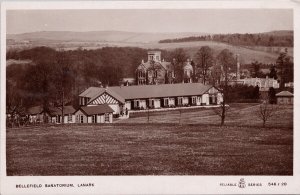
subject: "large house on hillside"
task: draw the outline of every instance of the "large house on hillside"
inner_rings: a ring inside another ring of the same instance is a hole
[[[165,61],[164,59],[161,59],[161,51],[148,51],[148,58],[147,62],[142,61],[138,66],[135,73],[136,75],[136,84],[139,85],[149,85],[166,84],[170,84],[174,83],[175,77],[176,77],[173,63]],[[192,82],[193,68],[189,59],[184,65],[183,71],[184,75],[184,79],[183,82],[186,83],[190,83]]]
[[[90,87],[79,95],[79,102],[80,106],[87,106],[107,105],[112,108],[114,115],[118,115],[130,110],[134,110],[153,109],[173,107],[188,106],[194,106],[220,104],[223,100],[221,92],[216,88],[210,85],[205,85],[198,83],[182,83],[178,84],[172,84],[150,85],[121,86],[103,88],[99,87]]]

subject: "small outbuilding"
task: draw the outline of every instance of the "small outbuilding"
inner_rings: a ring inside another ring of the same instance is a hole
[[[50,107],[49,110],[48,114],[50,119],[49,121],[53,123],[62,123],[62,108],[54,107]],[[64,106],[64,118],[63,116],[64,123],[75,123],[75,114],[74,114],[76,110],[75,110],[73,106]]]
[[[281,92],[276,94],[277,104],[293,104],[293,94],[291,92],[287,91],[281,91]]]
[[[40,123],[44,122],[44,118],[46,115],[46,120],[48,116],[49,115],[43,112],[43,107],[41,106],[34,106],[29,108],[28,109],[26,112],[26,116],[28,116],[29,122],[32,123]]]
[[[113,118],[113,114],[114,110],[107,104],[101,104],[103,105],[87,106],[83,106],[78,109],[75,113],[76,121],[76,123],[112,123]]]

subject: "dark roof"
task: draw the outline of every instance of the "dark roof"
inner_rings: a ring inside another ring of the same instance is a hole
[[[49,115],[54,116],[59,115],[63,114],[62,113],[61,107],[53,107],[49,108]],[[75,110],[76,111],[73,106],[64,106],[64,115],[74,114]]]
[[[170,97],[177,96],[186,96],[201,95],[208,91],[212,86],[210,85],[205,85],[198,83],[182,83],[178,84],[173,84],[151,85],[143,85],[129,86],[113,87],[109,87],[109,89],[114,91],[125,99],[152,98]]]
[[[287,91],[282,91],[278,93],[277,92],[276,96],[283,97],[293,97],[293,94],[291,92]]]
[[[96,96],[100,96],[98,95],[101,94],[105,91],[105,88],[95,87],[90,87],[84,91],[80,94],[79,95],[79,96],[92,98]]]
[[[83,106],[79,109],[81,110],[88,115],[100,114],[111,113],[113,112],[113,109],[109,106],[106,104],[101,104],[103,105],[91,106]]]
[[[30,115],[34,115],[39,114],[43,112],[43,107],[41,106],[36,106],[28,108],[28,109],[26,113]]]

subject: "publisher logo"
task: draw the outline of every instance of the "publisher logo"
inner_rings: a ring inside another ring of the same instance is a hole
[[[246,186],[246,181],[245,183],[244,178],[241,178],[238,184],[238,187],[241,188],[245,188]]]

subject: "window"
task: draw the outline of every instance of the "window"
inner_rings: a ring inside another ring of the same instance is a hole
[[[70,113],[68,116],[68,122],[72,121],[72,115]]]
[[[110,118],[109,114],[107,112],[105,115],[105,122],[110,122],[109,118]]]
[[[149,106],[150,108],[154,108],[154,101],[155,100],[151,99],[149,101]]]
[[[155,79],[157,77],[158,73],[157,69],[156,71],[155,69],[154,75]]]
[[[80,123],[83,123],[83,115],[80,115]]]
[[[135,101],[135,105],[134,105],[137,109],[140,105],[139,104],[139,100],[135,100],[134,103]]]
[[[169,100],[170,99],[166,98],[164,100],[164,106],[168,106],[169,104]]]
[[[159,56],[156,56],[156,60],[159,61]]]
[[[196,97],[192,97],[192,104],[196,104]]]
[[[92,115],[92,123],[96,123],[96,115]]]
[[[76,123],[79,123],[79,115],[76,115]]]
[[[182,97],[178,97],[178,105],[182,105],[183,103],[183,98]]]

